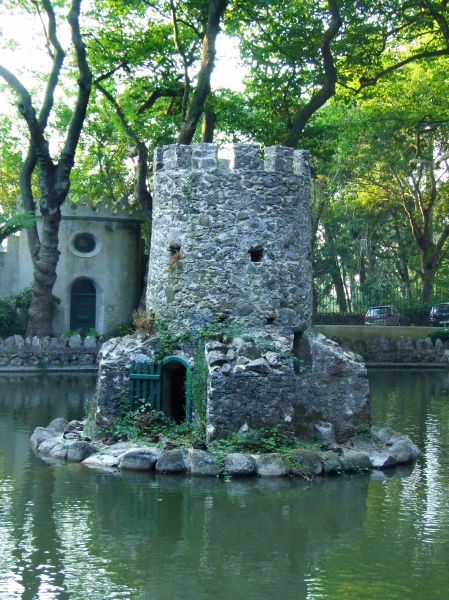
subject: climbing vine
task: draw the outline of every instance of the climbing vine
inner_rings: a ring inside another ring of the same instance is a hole
[[[192,402],[195,426],[200,437],[204,438],[206,433],[206,415],[207,389],[208,369],[205,356],[204,338],[198,338],[195,343],[194,358],[194,366],[192,371],[187,374],[191,378],[191,382],[187,381],[187,385],[191,385]]]

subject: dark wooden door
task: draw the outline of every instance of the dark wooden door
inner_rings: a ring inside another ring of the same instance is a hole
[[[96,292],[94,284],[89,279],[79,279],[73,284],[71,292],[70,321],[70,329],[79,331],[85,334],[91,329],[95,329],[96,321]]]

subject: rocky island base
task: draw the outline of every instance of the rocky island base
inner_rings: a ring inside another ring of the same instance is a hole
[[[84,423],[80,421],[69,421],[58,417],[46,427],[37,427],[30,438],[30,444],[37,455],[45,459],[82,463],[86,467],[107,470],[119,469],[173,474],[180,473],[202,476],[257,476],[264,477],[297,476],[305,478],[337,473],[383,469],[414,461],[422,453],[408,436],[400,434],[386,427],[369,426],[342,444],[330,442],[285,450],[265,453],[223,451],[222,447],[212,444],[201,447],[178,447],[169,441],[152,444],[119,441],[110,445],[99,442],[92,442],[84,433]]]

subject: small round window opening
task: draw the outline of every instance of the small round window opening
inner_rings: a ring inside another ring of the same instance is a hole
[[[251,262],[261,262],[263,257],[264,251],[262,246],[253,246],[249,251]]]
[[[73,242],[73,246],[75,250],[81,254],[88,254],[94,251],[97,245],[95,237],[89,233],[79,233],[74,237]]]

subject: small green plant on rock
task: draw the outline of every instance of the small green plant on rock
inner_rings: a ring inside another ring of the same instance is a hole
[[[97,338],[98,338],[102,335],[94,328],[92,328],[87,331],[86,336]]]
[[[180,446],[190,446],[193,442],[195,435],[190,424],[185,422],[178,424],[172,419],[162,412],[152,409],[149,403],[142,401],[139,407],[135,410],[129,410],[123,413],[121,417],[116,420],[112,436],[118,439],[149,442],[169,441]]]
[[[145,311],[137,310],[132,313],[132,321],[135,328],[136,332],[145,333],[149,335],[154,335],[156,330],[155,317],[153,311]]]
[[[298,439],[294,436],[284,432],[277,427],[271,427],[272,428],[252,429],[245,433],[231,433],[224,437],[212,443],[210,449],[214,452],[223,452],[264,453],[283,452],[297,447],[298,443]]]

